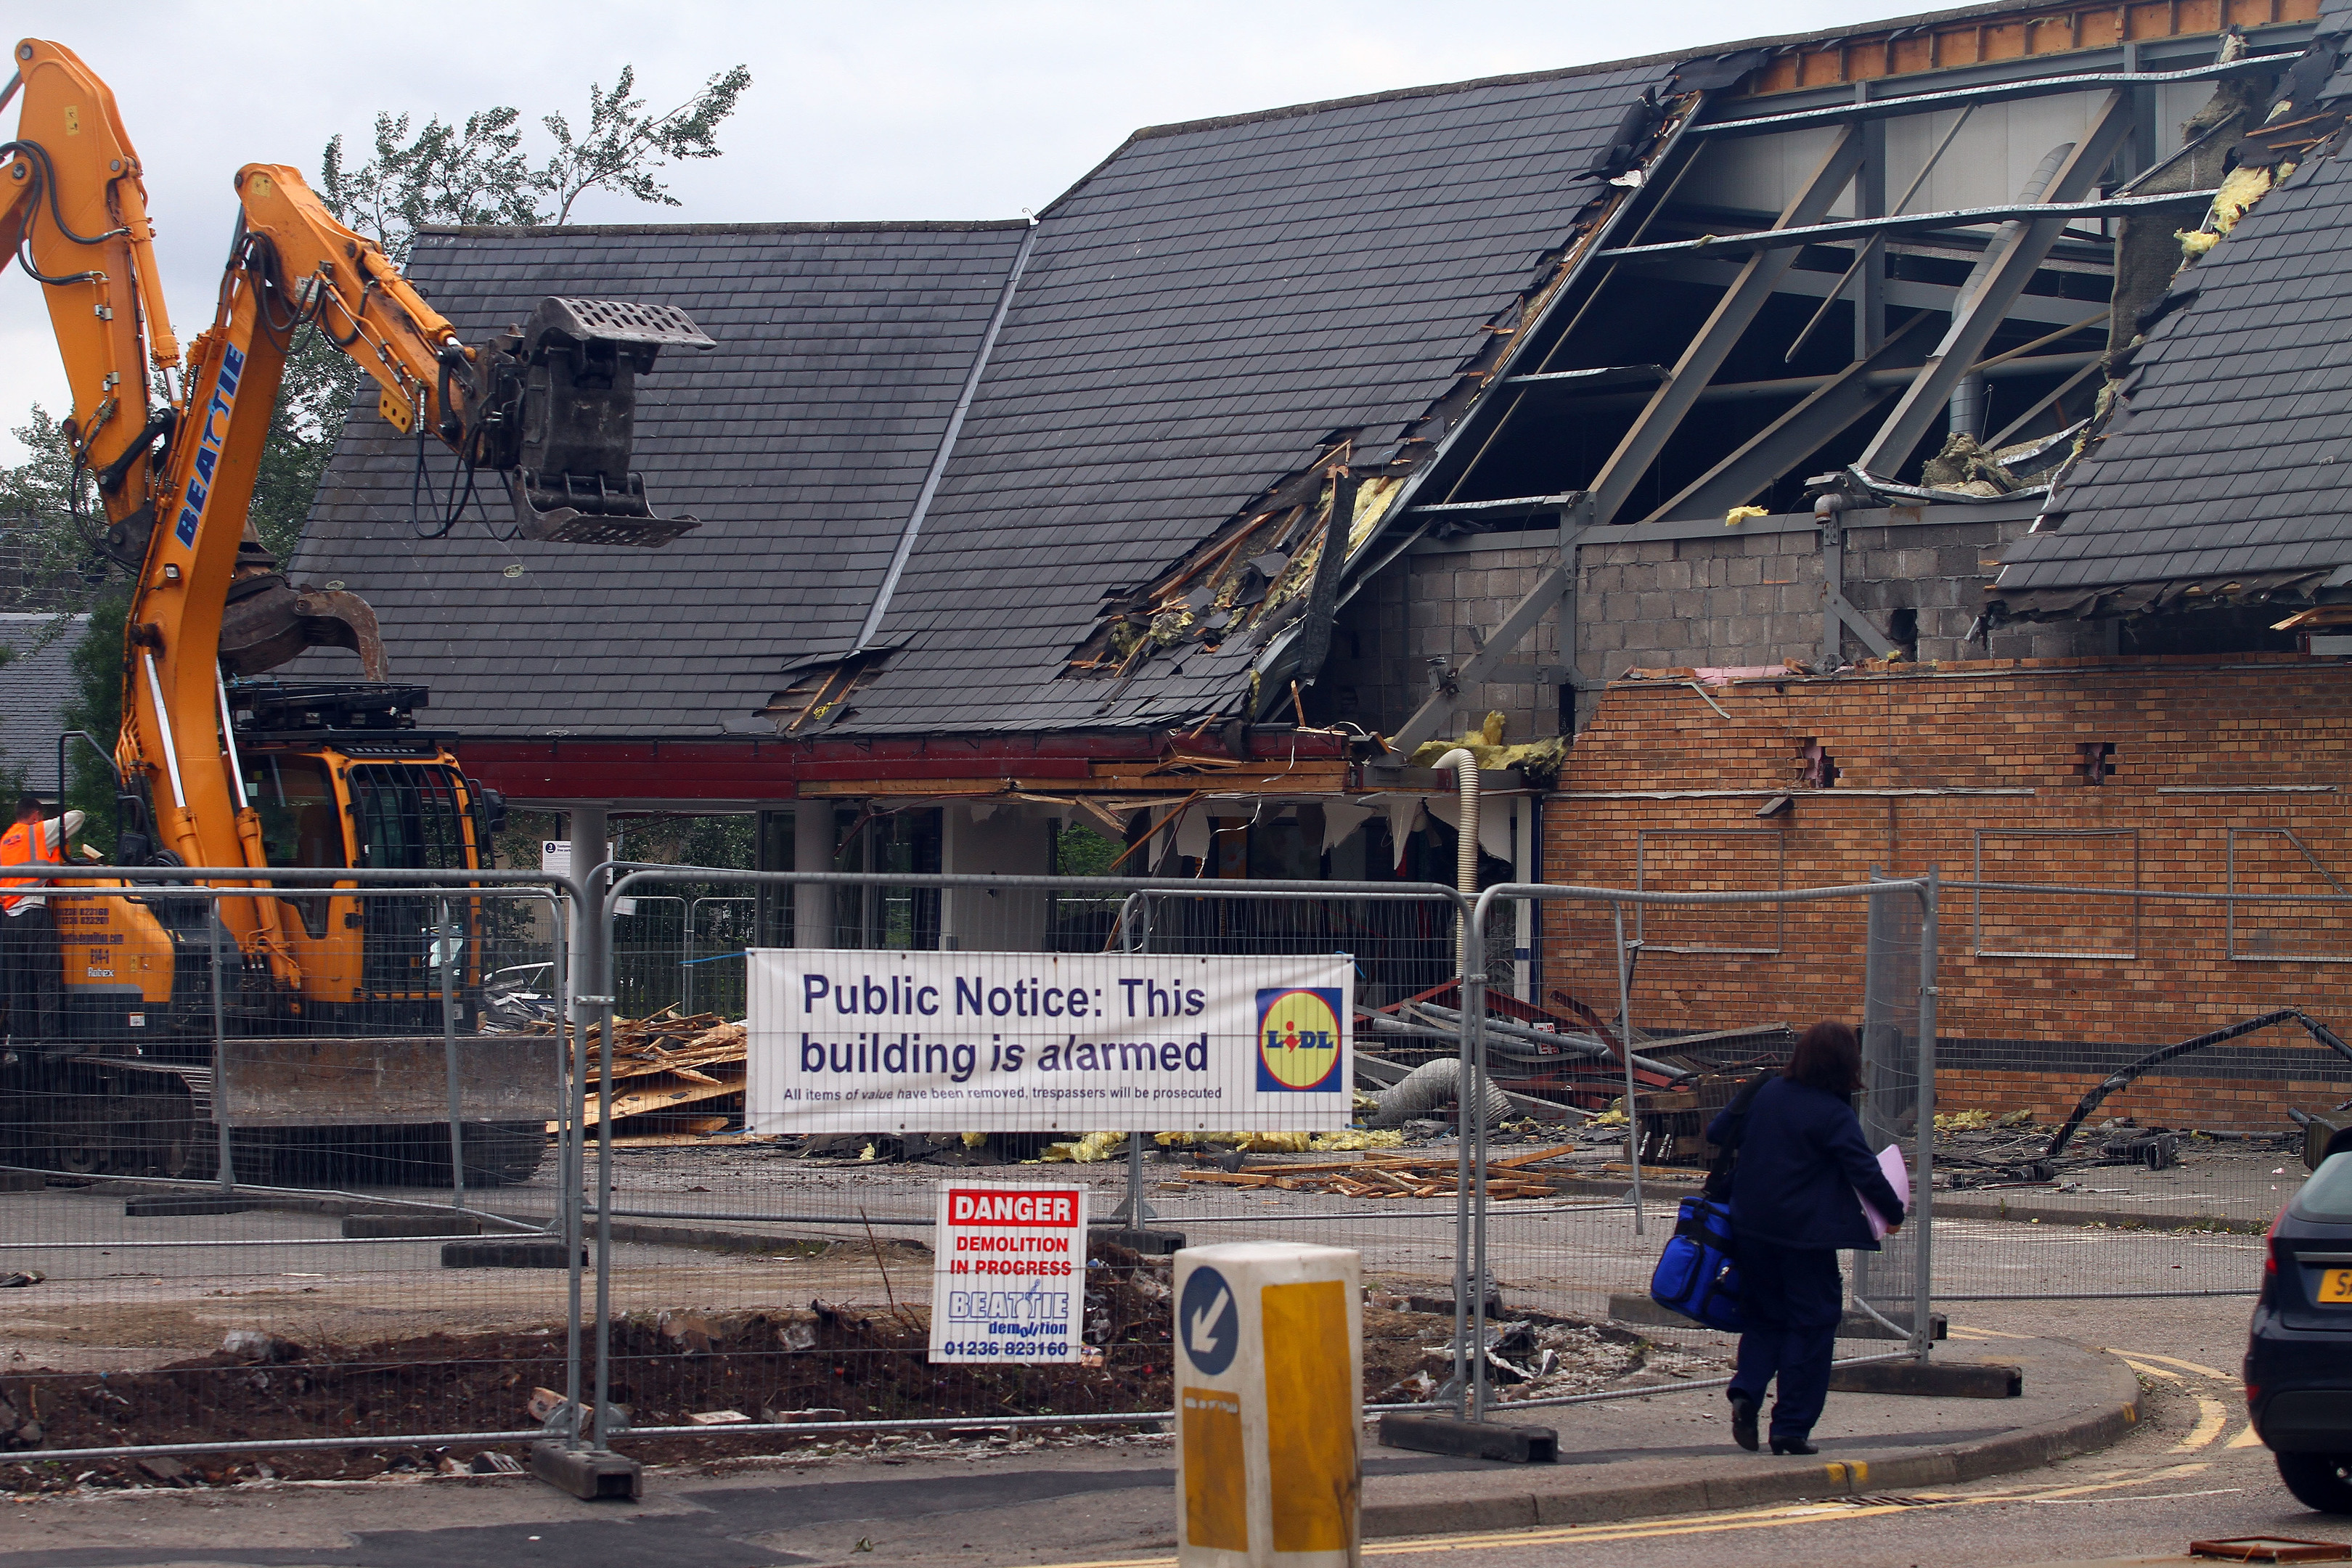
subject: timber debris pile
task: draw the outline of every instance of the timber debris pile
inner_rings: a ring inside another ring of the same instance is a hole
[[[1452,1152],[1423,1154],[1374,1150],[1346,1160],[1293,1162],[1233,1170],[1192,1168],[1179,1173],[1181,1184],[1325,1194],[1362,1201],[1454,1196],[1460,1192],[1460,1164]],[[1486,1194],[1495,1200],[1541,1198],[1589,1190],[1580,1184],[1594,1177],[1623,1178],[1631,1166],[1609,1154],[1622,1148],[1622,1138],[1600,1145],[1589,1137],[1486,1161]]]
[[[748,1051],[747,1026],[707,1012],[684,1016],[673,1005],[641,1019],[615,1019],[612,1042],[613,1141],[617,1147],[661,1147],[688,1145],[742,1128]],[[589,1070],[584,1083],[583,1126],[593,1136],[601,1125],[595,1081],[602,1041],[601,1023],[584,1030]],[[530,1032],[553,1033],[553,1023],[539,1023]]]

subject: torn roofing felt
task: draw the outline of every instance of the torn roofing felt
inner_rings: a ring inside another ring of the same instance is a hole
[[[2331,8],[2323,36],[2286,79],[2267,123],[2236,144],[2236,169],[2217,202],[2227,237],[2191,237],[2191,247],[2210,244],[2147,313],[2146,341],[2131,354],[2105,423],[2059,486],[2032,533],[2007,546],[1990,600],[1996,617],[2030,618],[2105,615],[2312,594],[2352,577],[2352,161],[2341,156],[2347,103],[2328,79],[2338,74],[2347,16]]]
[[[667,359],[638,384],[636,461],[659,508],[701,518],[701,528],[659,552],[496,541],[509,524],[496,496],[446,538],[426,538],[439,512],[428,498],[411,524],[419,447],[376,416],[372,391],[356,405],[326,476],[293,568],[302,581],[341,581],[376,607],[394,677],[431,684],[430,725],[472,735],[710,734],[744,723],[789,682],[789,666],[851,648],[887,572],[1029,225],[1007,223],[603,227],[424,231],[408,269],[467,342],[526,316],[544,294],[638,300],[684,308],[719,344],[715,353]],[[451,461],[436,443],[424,449],[428,479],[446,492]]]

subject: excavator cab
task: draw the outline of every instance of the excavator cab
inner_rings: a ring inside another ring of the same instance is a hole
[[[552,297],[542,300],[528,321],[477,346],[472,367],[480,401],[465,415],[464,428],[446,432],[454,442],[478,432],[464,447],[476,465],[504,471],[522,538],[553,542],[659,548],[699,525],[692,516],[661,517],[654,512],[640,475],[632,469],[635,378],[650,370],[662,349],[716,347],[684,311],[669,306]]]

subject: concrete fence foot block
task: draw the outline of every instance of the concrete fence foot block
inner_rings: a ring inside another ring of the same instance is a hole
[[[1103,1240],[1148,1257],[1167,1257],[1183,1249],[1186,1238],[1184,1233],[1159,1229],[1139,1228],[1109,1228],[1095,1233]]]
[[[450,1241],[441,1247],[441,1266],[449,1268],[487,1268],[560,1269],[570,1267],[565,1244],[555,1240],[520,1240],[488,1239],[474,1241]]]
[[[433,1238],[479,1235],[483,1225],[478,1217],[460,1214],[429,1215],[354,1215],[344,1216],[341,1222],[341,1236],[353,1239]]]
[[[1612,1293],[1609,1299],[1609,1317],[1620,1322],[1685,1328],[1694,1327],[1694,1321],[1658,1304],[1646,1294]],[[1901,1340],[1908,1337],[1907,1314],[1888,1313],[1899,1328],[1891,1328],[1859,1309],[1848,1309],[1839,1327],[1839,1339]],[[1944,1313],[1930,1312],[1930,1338],[1940,1342],[1948,1338],[1948,1324]]]
[[[174,1194],[136,1197],[126,1200],[124,1213],[127,1217],[171,1217],[228,1215],[251,1211],[264,1207],[264,1204],[257,1200],[214,1196]]]
[[[1381,1416],[1378,1440],[1385,1447],[1515,1463],[1556,1463],[1559,1455],[1556,1429],[1468,1421],[1446,1416],[1391,1414]]]
[[[642,1465],[608,1450],[572,1449],[561,1442],[546,1441],[532,1445],[530,1472],[547,1484],[584,1500],[638,1500],[642,1490]]]
[[[1971,1398],[2019,1398],[2022,1390],[2022,1369],[2014,1365],[1982,1363],[1897,1362],[1858,1364],[1833,1369],[1830,1387],[1834,1392]]]

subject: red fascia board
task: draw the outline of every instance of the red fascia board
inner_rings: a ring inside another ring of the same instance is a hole
[[[487,785],[522,798],[717,799],[792,799],[800,783],[880,782],[988,778],[1086,780],[1094,763],[1129,763],[1158,757],[1164,741],[1158,733],[1132,732],[994,738],[791,742],[547,738],[459,740],[457,750],[466,771]],[[1304,734],[1264,737],[1254,750],[1265,758],[1343,755],[1343,737]]]

